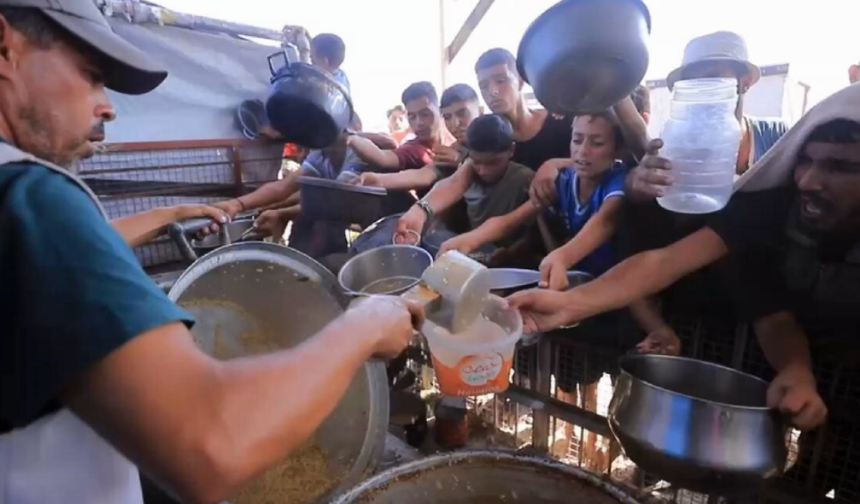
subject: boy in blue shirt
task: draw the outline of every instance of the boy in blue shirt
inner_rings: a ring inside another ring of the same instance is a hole
[[[565,224],[570,239],[566,244],[550,253],[540,264],[541,287],[556,290],[565,290],[568,286],[567,273],[572,267],[598,277],[614,266],[620,258],[612,241],[620,225],[624,204],[624,184],[627,172],[620,159],[624,154],[625,146],[622,132],[611,112],[579,116],[574,119],[571,146],[573,165],[561,171],[557,179],[558,201],[549,211],[558,215]],[[471,232],[459,237],[457,250],[467,254],[487,243],[495,242],[528,225],[541,213],[542,209],[529,201],[507,215],[492,218]],[[656,305],[645,300],[631,304],[631,311],[640,326],[650,336],[640,346],[640,350],[676,353],[680,350],[673,331],[665,324]],[[661,340],[674,342],[661,347],[650,344],[651,337],[664,332],[670,333],[661,336]]]
[[[595,276],[602,274],[617,261],[610,242],[618,226],[623,208],[625,171],[622,163],[616,159],[623,148],[623,137],[612,116],[606,113],[574,118],[571,145],[572,166],[561,171],[557,180],[559,199],[550,211],[556,213],[565,222],[570,241],[546,257],[541,264],[542,285],[558,291],[567,287],[567,271],[574,266]],[[497,241],[532,222],[542,210],[532,202],[527,202],[509,214],[491,219],[470,233],[462,242],[477,248],[484,244]],[[459,249],[464,254],[472,251]]]

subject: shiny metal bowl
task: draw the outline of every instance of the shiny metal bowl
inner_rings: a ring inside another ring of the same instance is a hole
[[[425,270],[433,263],[433,259],[428,252],[416,246],[404,245],[389,245],[367,251],[352,258],[341,269],[338,276],[339,285],[348,295],[399,295],[418,284]]]
[[[766,407],[767,383],[757,378],[720,365],[685,358],[651,355],[638,355],[621,358],[621,372],[609,410],[609,424],[627,456],[645,470],[677,486],[708,494],[729,495],[752,491],[767,479],[782,473],[787,459],[786,430],[782,416]]]

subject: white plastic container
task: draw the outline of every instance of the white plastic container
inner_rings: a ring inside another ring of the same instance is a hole
[[[506,302],[498,296],[491,296],[485,300],[481,315],[475,325],[468,331],[454,334],[429,319],[425,321],[422,331],[429,345],[438,384],[442,393],[447,396],[468,397],[485,394],[503,392],[508,389],[516,345],[522,336],[523,324],[519,311],[508,308]]]
[[[675,83],[671,106],[670,118],[664,126],[661,137],[665,144],[659,155],[672,161],[673,184],[658,201],[662,207],[673,212],[689,214],[703,214],[717,211],[725,207],[731,197],[741,136],[741,128],[736,112],[738,102],[737,83],[735,79],[718,78],[686,80]]]

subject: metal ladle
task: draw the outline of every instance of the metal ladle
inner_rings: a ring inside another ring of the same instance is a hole
[[[416,301],[424,305],[429,315],[434,317],[452,330],[455,334],[468,329],[480,315],[491,288],[491,279],[485,266],[458,251],[451,251],[438,258],[423,274],[420,283],[402,295],[406,299]]]

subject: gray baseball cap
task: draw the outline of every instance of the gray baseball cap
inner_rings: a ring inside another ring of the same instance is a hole
[[[92,0],[0,0],[0,6],[8,6],[32,8],[38,9],[65,29],[79,41],[100,56],[106,87],[124,94],[137,95],[149,92],[159,86],[167,76],[167,71],[140,50],[115,33],[103,15]]]
[[[738,34],[723,31],[713,33],[696,38],[689,42],[685,49],[682,66],[671,72],[667,78],[667,86],[671,89],[677,81],[684,80],[686,71],[691,67],[710,62],[726,62],[736,65],[741,71],[741,75],[753,75],[752,85],[756,83],[761,77],[761,69],[749,61],[748,50],[745,40]]]

